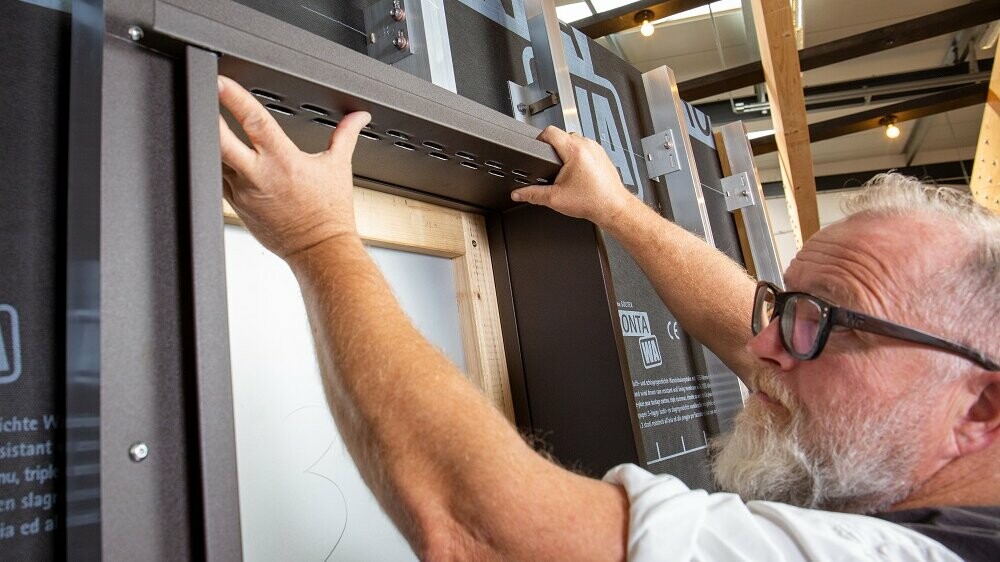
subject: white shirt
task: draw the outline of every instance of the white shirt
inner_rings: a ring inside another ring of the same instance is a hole
[[[760,501],[743,502],[738,495],[729,493],[708,493],[703,490],[691,490],[677,478],[669,475],[654,475],[631,463],[614,467],[605,475],[604,480],[624,487],[630,502],[630,516],[627,547],[629,561],[648,562],[664,560],[693,561],[765,561],[769,562],[865,560],[876,561],[934,561],[961,562],[961,558],[936,541],[905,527],[872,517],[800,508],[780,503]]]

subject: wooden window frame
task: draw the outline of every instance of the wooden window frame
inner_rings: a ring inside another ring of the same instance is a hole
[[[495,286],[485,220],[483,216],[355,186],[354,191],[355,216],[359,234],[366,245],[449,258],[453,265],[467,378],[480,389],[490,402],[514,425],[515,420]],[[225,201],[222,208],[226,224],[243,226],[242,221]]]

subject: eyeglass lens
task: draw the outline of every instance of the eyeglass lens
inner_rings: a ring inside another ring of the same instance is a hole
[[[785,309],[782,313],[782,334],[786,347],[795,354],[805,356],[810,354],[817,342],[820,326],[820,320],[822,311],[818,303],[802,295],[791,295],[785,305]]]

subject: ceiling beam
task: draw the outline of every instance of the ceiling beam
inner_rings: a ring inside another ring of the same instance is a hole
[[[635,20],[637,13],[646,9],[653,13],[652,21],[673,15],[708,4],[713,0],[641,0],[607,11],[598,13],[570,24],[586,35],[594,39],[640,26]]]
[[[988,89],[986,102],[970,182],[970,189],[974,197],[978,202],[996,213],[1000,214],[1000,65],[994,65]]]
[[[982,103],[986,100],[988,86],[985,82],[952,89],[861,112],[811,124],[808,128],[810,139],[814,142],[825,140],[877,128],[885,126],[879,121],[890,115],[895,115],[897,123],[916,119]],[[774,135],[752,139],[751,144],[755,156],[777,151],[778,145]],[[1000,143],[999,139],[994,144]]]
[[[804,97],[791,8],[789,0],[752,0],[754,20],[768,97],[770,101],[776,142],[778,149],[790,220],[798,248],[819,229],[819,223],[815,181]]]
[[[804,71],[829,65],[956,31],[1000,19],[1000,3],[995,0],[979,0],[957,7],[803,49],[798,51],[799,67]],[[760,62],[753,62],[679,83],[678,88],[680,96],[688,102],[764,82],[763,68]]]

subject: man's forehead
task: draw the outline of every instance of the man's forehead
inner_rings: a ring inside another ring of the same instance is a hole
[[[808,292],[842,306],[850,307],[862,303],[873,304],[872,300],[881,301],[890,295],[903,295],[917,289],[921,279],[943,265],[944,258],[955,253],[945,251],[940,246],[942,240],[951,236],[942,236],[938,226],[912,217],[852,217],[824,228],[805,244],[788,269],[786,280],[789,290]]]

